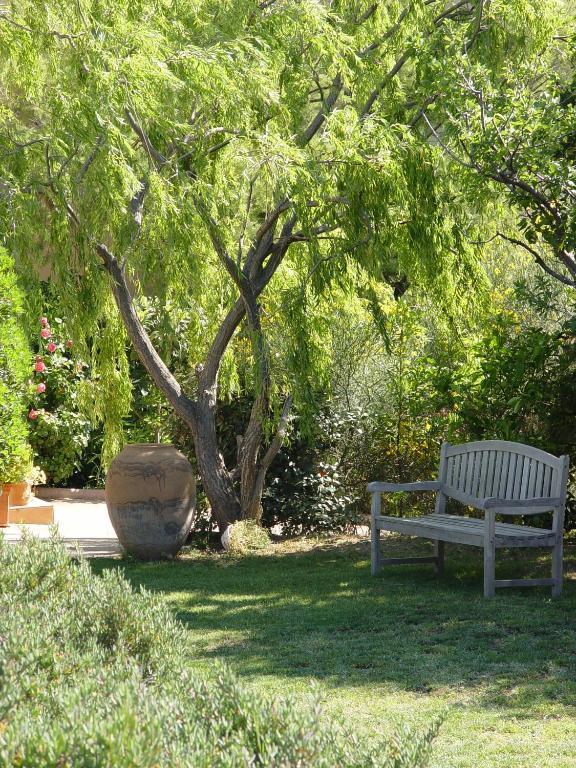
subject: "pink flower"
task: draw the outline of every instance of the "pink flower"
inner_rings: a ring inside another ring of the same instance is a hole
[[[37,358],[35,363],[34,370],[39,373],[40,373],[46,370],[46,366],[44,362],[39,358]]]
[[[46,384],[42,382],[37,385],[36,390],[39,393],[44,393],[46,390]]]
[[[41,317],[40,320],[41,325],[43,326],[47,326],[48,324],[48,319],[45,317]]]
[[[41,330],[40,334],[43,339],[47,339],[51,337],[51,333],[50,328],[46,327]]]
[[[73,344],[73,341],[69,339],[69,340],[66,341],[66,346],[68,349],[72,348]]]
[[[54,342],[50,342],[47,346],[47,351],[50,353],[52,353],[56,351],[56,345]]]
[[[31,409],[28,414],[28,418],[32,420],[36,420],[38,417],[39,413],[37,410],[33,409]]]

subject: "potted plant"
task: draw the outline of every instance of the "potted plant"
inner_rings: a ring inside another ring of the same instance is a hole
[[[8,526],[9,507],[15,503],[12,492],[16,487],[15,499],[25,498],[27,485],[25,479],[32,468],[32,452],[28,443],[20,442],[11,446],[11,451],[0,457],[0,482],[2,486],[2,493],[0,497],[0,527]]]
[[[12,483],[10,489],[9,506],[23,506],[28,503],[33,494],[33,486],[46,483],[46,475],[38,466],[34,466],[30,463],[27,468],[25,473],[22,479]]]

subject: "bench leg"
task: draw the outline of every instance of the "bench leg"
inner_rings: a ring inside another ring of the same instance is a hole
[[[493,546],[485,545],[484,550],[484,598],[492,598],[495,594],[495,549]]]
[[[563,571],[563,540],[560,536],[552,552],[552,577],[554,580],[554,584],[552,588],[552,596],[560,596],[562,591]]]
[[[442,576],[444,572],[444,563],[445,545],[444,541],[436,540],[435,542],[436,572],[438,576]]]
[[[380,549],[380,531],[377,527],[375,518],[380,514],[380,510],[381,498],[379,493],[374,493],[372,496],[371,513],[371,575],[376,575],[380,567],[381,554]]]
[[[484,598],[492,598],[495,594],[495,510],[488,510],[485,512],[484,529]]]
[[[380,532],[376,527],[375,523],[372,520],[371,531],[371,575],[376,575],[380,567],[380,561],[381,557],[380,548]]]

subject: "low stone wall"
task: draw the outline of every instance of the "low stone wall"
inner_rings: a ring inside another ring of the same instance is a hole
[[[104,489],[81,489],[59,488],[40,486],[34,487],[34,494],[37,498],[45,500],[60,500],[83,501],[101,502],[105,501],[105,493]]]

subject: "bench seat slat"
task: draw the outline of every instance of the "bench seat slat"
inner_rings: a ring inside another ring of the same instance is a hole
[[[409,535],[461,544],[466,544],[479,547],[483,546],[483,538],[482,534],[472,529],[468,529],[464,526],[458,527],[453,526],[447,527],[436,521],[428,521],[424,518],[412,518],[378,517],[375,521],[378,530],[388,530]]]
[[[376,518],[377,529],[388,530],[415,536],[457,543],[474,545],[480,547],[484,545],[484,520],[445,514],[433,514],[416,518],[401,518],[386,516],[380,516]],[[496,523],[495,529],[496,537],[496,547],[552,547],[555,543],[555,536],[552,531],[528,526],[521,526],[504,523]]]
[[[496,531],[504,535],[508,532],[510,534],[531,536],[536,535],[547,534],[552,535],[553,531],[532,526],[526,526],[507,523],[500,523],[496,522]],[[444,514],[440,515],[434,513],[425,517],[436,518],[454,518],[459,521],[463,521],[468,522],[475,526],[479,526],[483,529],[484,523],[483,519],[473,518],[455,515]]]

